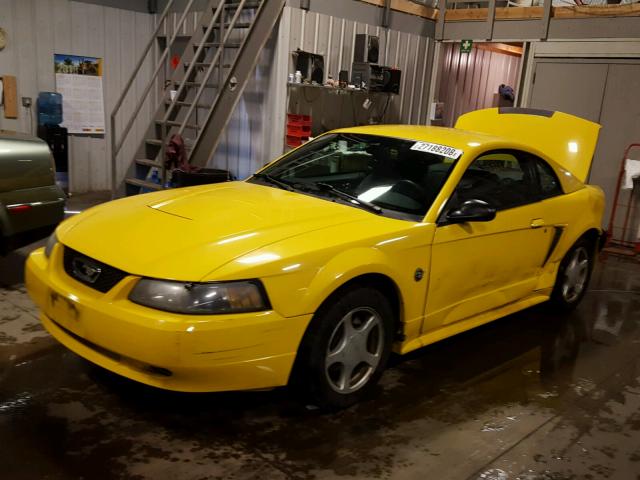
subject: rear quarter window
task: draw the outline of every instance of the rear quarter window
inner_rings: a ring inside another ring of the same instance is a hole
[[[535,158],[535,166],[539,181],[540,193],[543,199],[554,197],[563,193],[559,180],[552,168],[547,163],[540,159]]]

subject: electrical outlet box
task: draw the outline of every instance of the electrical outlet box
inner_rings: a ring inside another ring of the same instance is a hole
[[[30,108],[32,105],[32,98],[30,97],[22,97],[22,106],[28,108]]]

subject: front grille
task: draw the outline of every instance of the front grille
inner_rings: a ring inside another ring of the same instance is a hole
[[[98,261],[87,256],[70,248],[65,246],[63,257],[64,269],[67,274],[76,280],[90,287],[103,293],[107,292],[128,275],[126,272]],[[98,268],[100,272],[95,275],[89,276],[79,271],[78,266],[88,265],[94,268]]]

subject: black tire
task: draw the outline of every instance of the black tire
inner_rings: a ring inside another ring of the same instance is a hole
[[[564,312],[568,312],[574,309],[580,302],[586,293],[592,272],[594,259],[594,245],[586,238],[580,238],[569,250],[561,262],[559,268],[555,284],[553,288],[549,305],[553,308]],[[566,284],[569,283],[569,274],[572,262],[576,256],[578,251],[587,262],[584,280],[579,292],[577,290],[573,295],[567,293]]]
[[[378,290],[364,286],[352,286],[333,294],[316,313],[302,341],[292,379],[292,385],[302,394],[305,401],[317,406],[322,410],[329,411],[346,408],[368,396],[380,378],[385,367],[391,350],[394,331],[393,311],[387,298]],[[352,370],[353,377],[349,376],[349,382],[340,382],[342,373],[351,367],[335,359],[331,366],[330,351],[348,351],[345,347],[348,343],[340,339],[349,337],[353,345],[350,350],[353,356],[359,353],[353,339],[357,336],[364,341],[367,352],[379,351],[378,361],[374,368],[364,362]],[[369,318],[377,318],[371,331],[365,332],[364,326]],[[346,321],[353,327],[351,338],[345,330]],[[340,393],[337,389],[340,383],[344,385],[345,391]],[[358,330],[358,322],[362,322],[360,326],[363,330]]]

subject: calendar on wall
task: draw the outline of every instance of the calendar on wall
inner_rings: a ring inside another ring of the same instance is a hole
[[[54,54],[54,59],[56,82],[56,90],[63,96],[63,127],[67,128],[70,134],[104,134],[105,130],[104,104],[102,74],[102,58],[60,54]]]

